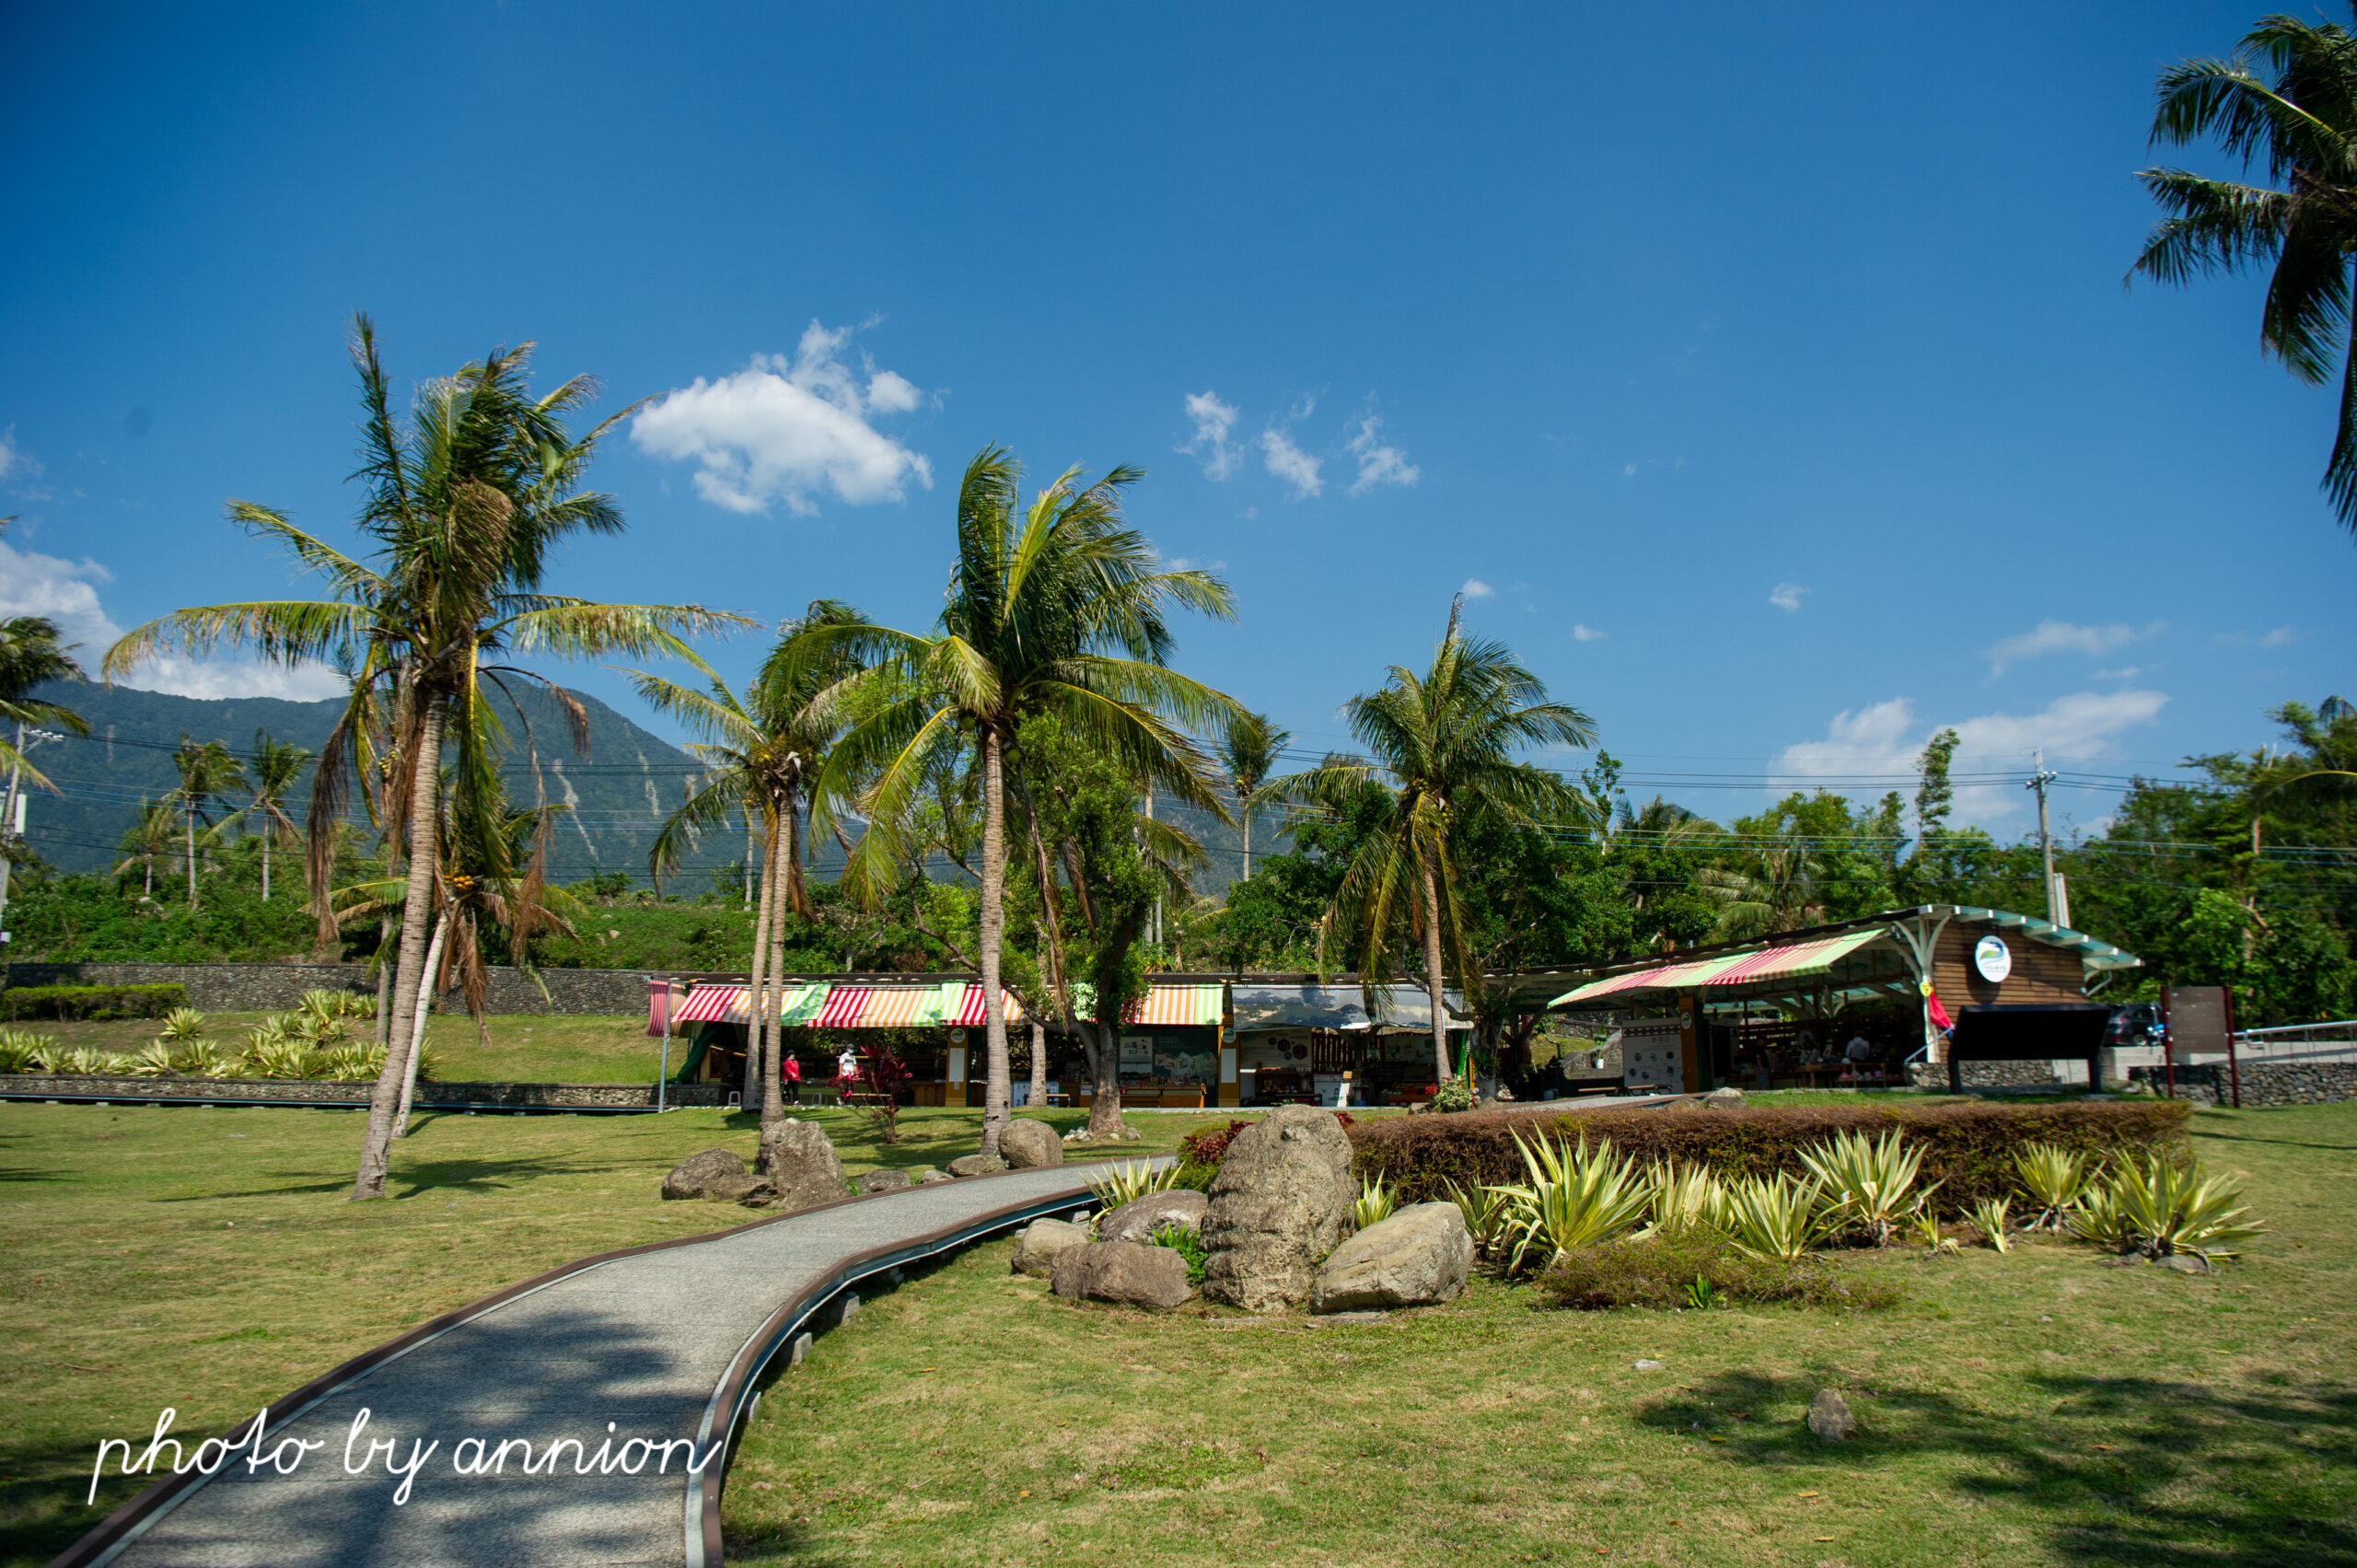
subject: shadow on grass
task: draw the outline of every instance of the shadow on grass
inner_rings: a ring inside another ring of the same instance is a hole
[[[644,1168],[642,1162],[581,1160],[560,1156],[523,1156],[505,1159],[403,1160],[388,1179],[389,1196],[401,1201],[448,1191],[481,1191],[509,1190],[535,1179],[559,1176],[592,1175]],[[354,1179],[347,1173],[326,1178],[293,1182],[286,1185],[160,1197],[153,1202],[170,1204],[235,1199],[342,1193],[349,1191]],[[312,1172],[277,1174],[312,1176]]]
[[[64,1173],[25,1167],[0,1167],[0,1182],[52,1182],[70,1179]]]
[[[1761,1467],[1815,1470],[1830,1461],[1872,1474],[1886,1460],[1945,1455],[1972,1464],[1951,1482],[1959,1493],[2035,1509],[2057,1546],[2088,1561],[2146,1564],[2357,1564],[2357,1525],[2351,1525],[2348,1475],[2357,1454],[2357,1391],[2335,1384],[2282,1385],[2262,1390],[2229,1390],[2152,1378],[2033,1375],[2023,1387],[2047,1407],[2047,1415],[1995,1413],[1934,1392],[1898,1388],[1846,1389],[1866,1431],[1837,1449],[1787,1419],[1766,1420],[1768,1408],[1804,1406],[1834,1377],[1799,1378],[1733,1371],[1647,1403],[1639,1421],[1663,1433],[1706,1438],[1709,1454]]]

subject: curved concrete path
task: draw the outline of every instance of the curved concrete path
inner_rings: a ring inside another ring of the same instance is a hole
[[[861,1279],[1086,1203],[1096,1164],[1004,1173],[855,1199],[762,1220],[731,1231],[581,1260],[441,1318],[339,1368],[272,1406],[258,1474],[239,1450],[212,1476],[165,1477],[57,1559],[52,1568],[113,1563],[134,1568],[443,1568],[447,1565],[656,1564],[719,1568],[718,1502],[726,1446],[752,1402],[756,1377],[815,1318],[838,1312],[842,1292]],[[578,1439],[591,1472],[566,1446],[552,1473],[523,1475],[516,1449],[501,1474],[453,1474],[454,1452],[465,1438],[528,1441],[539,1458],[558,1439]],[[718,1455],[696,1479],[682,1473],[687,1450],[674,1448],[668,1474],[597,1474],[593,1462],[609,1436],[618,1447],[631,1438],[690,1441]],[[406,1466],[415,1444],[433,1442],[406,1500],[396,1506],[388,1455],[368,1446],[389,1439]],[[286,1438],[319,1444],[286,1476],[266,1462]],[[346,1446],[361,1409],[371,1412],[363,1436]]]

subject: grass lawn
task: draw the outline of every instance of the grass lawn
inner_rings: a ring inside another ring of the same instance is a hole
[[[427,1039],[435,1077],[446,1082],[652,1083],[658,1074],[662,1041],[645,1035],[643,1016],[493,1016],[485,1020],[488,1046],[479,1043],[475,1021],[459,1011],[429,1018]],[[157,1037],[158,1020],[133,1019],[92,1022],[28,1021],[16,1027],[55,1038],[67,1047],[87,1046],[107,1051],[136,1051]],[[211,1037],[223,1045],[234,1044],[269,1014],[217,1013],[207,1015]],[[366,1039],[372,1024],[356,1019],[352,1027],[355,1037]],[[675,1040],[671,1053],[675,1070],[685,1046]]]
[[[764,1399],[726,1493],[732,1563],[1414,1563],[1626,1561],[1699,1563],[2357,1562],[2357,1379],[2346,1350],[2357,1316],[2357,1230],[2345,1199],[2357,1157],[2357,1106],[2201,1115],[2195,1137],[2212,1167],[2243,1171],[2274,1234],[2214,1279],[2095,1267],[2084,1249],[2058,1246],[1934,1261],[1915,1251],[1870,1260],[1905,1283],[1908,1305],[1864,1318],[1788,1311],[1578,1314],[1535,1310],[1534,1292],[1483,1283],[1458,1307],[1349,1328],[1194,1312],[1158,1318],[1062,1304],[1007,1272],[1007,1244],[978,1248],[874,1299]],[[667,1166],[714,1142],[750,1154],[753,1121],[700,1109],[656,1117],[432,1117],[397,1151],[391,1202],[354,1207],[343,1201],[362,1123],[357,1112],[0,1105],[0,1177],[9,1242],[0,1260],[18,1347],[0,1407],[0,1562],[40,1563],[135,1489],[120,1479],[80,1505],[97,1441],[147,1429],[166,1403],[195,1430],[220,1430],[331,1365],[436,1313],[577,1255],[732,1225],[739,1211],[656,1198]],[[973,1146],[975,1111],[907,1111],[901,1146],[877,1149],[853,1112],[821,1115],[851,1169],[938,1163]],[[1871,1434],[1837,1449],[1801,1430],[1799,1411],[1822,1386],[1844,1388]],[[1147,1149],[1167,1148],[1209,1114],[1136,1116]]]

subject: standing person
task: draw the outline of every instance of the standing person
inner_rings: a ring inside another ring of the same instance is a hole
[[[793,1104],[798,1107],[801,1103],[802,1071],[800,1067],[797,1054],[791,1050],[782,1051],[782,1083],[785,1095]]]
[[[847,1044],[843,1047],[838,1061],[839,1076],[847,1087],[856,1078],[858,1072],[858,1063],[855,1051],[851,1045]]]

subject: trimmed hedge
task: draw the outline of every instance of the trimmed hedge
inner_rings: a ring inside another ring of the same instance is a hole
[[[1920,1181],[1941,1182],[1934,1203],[1941,1214],[1959,1215],[1978,1200],[2019,1194],[2013,1156],[2029,1143],[2049,1143],[2100,1155],[2181,1147],[2192,1106],[2185,1100],[2071,1101],[2035,1105],[1975,1103],[1914,1107],[1869,1106],[1714,1109],[1686,1102],[1655,1109],[1601,1109],[1564,1114],[1498,1111],[1408,1117],[1360,1123],[1349,1130],[1357,1171],[1387,1179],[1401,1205],[1446,1197],[1446,1184],[1507,1184],[1527,1179],[1514,1137],[1550,1133],[1570,1142],[1603,1137],[1641,1164],[1670,1159],[1703,1164],[1723,1177],[1804,1174],[1800,1152],[1850,1130],[1872,1136],[1895,1127],[1923,1151]]]
[[[1794,1264],[1745,1257],[1723,1237],[1699,1235],[1613,1241],[1573,1250],[1559,1260],[1539,1280],[1539,1289],[1560,1307],[1594,1311],[1626,1307],[1680,1308],[1694,1305],[1688,1289],[1699,1279],[1713,1286],[1723,1302],[1779,1303],[1870,1311],[1896,1305],[1901,1294],[1889,1281],[1845,1272],[1818,1259]]]
[[[185,986],[179,983],[102,986],[50,985],[9,988],[0,992],[0,1016],[12,1021],[29,1017],[65,1020],[99,1020],[126,1018],[160,1018],[171,1010],[189,1005]]]

